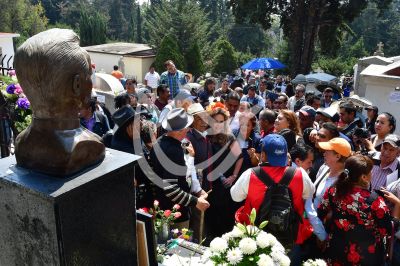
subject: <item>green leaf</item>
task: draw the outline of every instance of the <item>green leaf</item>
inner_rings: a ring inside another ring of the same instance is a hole
[[[240,230],[244,233],[246,233],[246,227],[242,224],[239,223],[235,225],[240,229],[238,230]]]
[[[263,229],[268,223],[268,221],[263,221],[259,226],[260,229]]]

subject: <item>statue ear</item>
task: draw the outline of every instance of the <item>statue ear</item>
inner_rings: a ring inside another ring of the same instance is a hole
[[[73,85],[73,93],[77,96],[79,96],[81,93],[81,82],[80,75],[78,74],[74,76]]]

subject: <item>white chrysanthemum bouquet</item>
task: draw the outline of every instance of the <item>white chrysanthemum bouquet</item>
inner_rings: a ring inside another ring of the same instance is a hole
[[[303,263],[303,266],[325,266],[327,265],[325,261],[321,259],[312,260],[310,259]]]
[[[290,266],[290,259],[286,256],[284,247],[281,244],[273,235],[261,230],[267,225],[266,221],[262,222],[259,227],[254,226],[254,222],[256,218],[256,211],[254,208],[250,215],[250,225],[236,224],[231,232],[225,234],[221,237],[216,238],[211,241],[209,249],[203,254],[203,262],[210,261],[215,265],[231,265],[244,266],[248,265],[269,266],[273,266],[277,265],[282,266]]]

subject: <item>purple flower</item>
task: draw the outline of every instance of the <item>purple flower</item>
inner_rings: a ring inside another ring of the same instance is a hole
[[[16,90],[15,84],[9,84],[6,89],[6,92],[9,94],[14,94],[15,88]]]
[[[25,110],[29,109],[30,105],[30,103],[28,99],[26,98],[19,98],[17,101],[17,105],[20,109],[24,109]]]

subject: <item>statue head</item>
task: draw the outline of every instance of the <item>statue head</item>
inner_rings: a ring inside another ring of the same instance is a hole
[[[34,117],[41,118],[77,118],[81,103],[89,101],[92,87],[91,78],[92,69],[89,54],[79,46],[79,38],[72,30],[64,29],[51,29],[40,33],[30,38],[22,45],[18,49],[16,53],[14,62],[18,78],[31,104]]]
[[[33,36],[23,43],[17,50],[14,62],[19,81],[23,88],[26,95],[30,101],[33,114],[31,125],[17,136],[15,144],[15,153],[17,164],[22,167],[52,175],[67,176],[81,171],[100,162],[105,157],[105,148],[99,136],[85,129],[80,127],[78,115],[81,106],[86,106],[90,99],[92,87],[91,77],[92,71],[89,54],[79,46],[79,38],[72,30],[60,29],[51,29]]]

